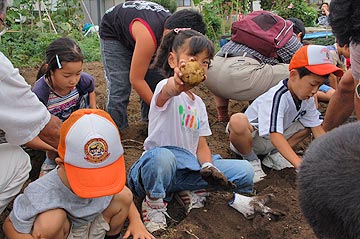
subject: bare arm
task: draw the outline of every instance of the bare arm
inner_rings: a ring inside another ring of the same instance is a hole
[[[286,139],[283,134],[275,132],[274,133],[270,133],[270,138],[271,142],[280,153],[280,154],[288,160],[295,168],[299,168],[300,164],[301,164],[302,160],[295,152],[290,145]]]
[[[130,68],[130,81],[134,89],[145,102],[150,105],[151,100],[153,93],[148,85],[145,80],[145,76],[150,64],[152,58],[156,50],[156,46],[155,45],[152,37],[148,29],[139,21],[135,21],[132,26],[132,33],[135,40],[136,41]]]
[[[319,137],[324,134],[325,134],[325,132],[322,126],[320,125],[312,128],[311,129],[312,133],[315,138]]]
[[[133,201],[130,207],[128,216],[129,222],[128,228],[127,229],[123,237],[123,238],[127,238],[130,236],[135,239],[155,239],[155,237],[149,232],[148,232],[143,223],[140,217],[140,215],[134,203]]]
[[[97,108],[96,101],[96,95],[94,90],[93,92],[89,93],[89,104],[90,108],[95,109]]]
[[[58,117],[51,115],[50,121],[48,123],[44,128],[44,129],[40,131],[39,136],[41,140],[55,148],[57,148],[59,142],[60,132],[60,128],[62,123],[60,119]]]
[[[163,87],[156,100],[156,104],[158,107],[162,107],[171,97],[178,95],[182,92],[188,90],[193,87],[186,86],[182,80],[181,79],[182,74],[179,68],[180,67],[175,67],[174,70],[174,76],[169,78],[165,86]],[[185,62],[182,62],[181,65],[185,65]]]
[[[57,152],[56,148],[53,147],[42,140],[37,136],[32,140],[25,144],[25,146],[29,147],[36,150],[50,151]]]
[[[329,16],[330,13],[328,9],[326,8],[324,8],[324,13],[325,11],[326,16]]]
[[[7,238],[12,239],[41,239],[41,235],[33,236],[30,234],[25,234],[17,232],[13,225],[9,218],[10,217],[7,217],[4,222],[3,225],[3,231],[4,231]]]
[[[209,162],[212,163],[212,161],[211,152],[206,140],[206,137],[202,136],[199,139],[199,141],[197,151],[197,156],[199,161],[201,165],[205,163],[205,162]]]

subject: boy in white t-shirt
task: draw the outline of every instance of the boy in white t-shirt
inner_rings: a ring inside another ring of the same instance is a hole
[[[321,114],[317,111],[313,96],[331,73],[341,77],[344,72],[333,64],[328,50],[325,46],[313,45],[308,45],[299,49],[294,55],[289,66],[289,78],[282,81],[255,100],[244,113],[238,113],[233,115],[230,120],[227,129],[230,139],[230,148],[245,159],[251,161],[260,161],[257,155],[267,155],[262,162],[265,166],[278,170],[289,167],[294,167],[298,169],[302,160],[291,148],[304,139],[310,133],[310,129],[315,138],[325,133],[318,115]]]
[[[134,204],[131,191],[125,186],[126,174],[122,145],[118,128],[107,112],[97,109],[82,109],[74,112],[62,125],[58,150],[59,156],[56,160],[58,167],[29,185],[14,201],[13,209],[3,225],[4,231],[8,238],[45,238],[118,239],[124,223],[128,217],[130,223],[124,236],[132,235],[136,238],[155,239],[146,229]]]

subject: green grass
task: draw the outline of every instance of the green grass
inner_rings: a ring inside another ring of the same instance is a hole
[[[48,33],[34,32],[28,31],[26,32],[8,32],[1,38],[0,51],[8,57],[15,67],[31,67],[38,66],[42,64],[45,58],[45,51],[49,44],[54,40],[62,36],[52,33]],[[79,32],[74,33],[67,36],[75,40],[79,45],[84,55],[85,62],[100,61],[101,59],[99,37],[95,34],[85,37]]]

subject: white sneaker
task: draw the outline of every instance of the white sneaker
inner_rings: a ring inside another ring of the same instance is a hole
[[[262,162],[262,164],[269,168],[272,168],[276,170],[281,170],[287,168],[293,168],[294,166],[278,152],[273,154],[267,154],[269,155],[265,156]]]
[[[253,182],[256,183],[262,180],[267,176],[265,172],[263,170],[261,166],[261,162],[260,159],[255,159],[257,160],[249,161],[249,163],[253,166],[254,170],[254,175]]]
[[[165,202],[151,202],[149,201],[145,198],[142,203],[142,215],[145,227],[146,227],[148,231],[152,233],[160,229],[165,230],[167,226],[166,220],[166,216],[170,218],[170,217],[166,211],[167,209],[167,203]]]
[[[204,207],[205,202],[206,198],[209,194],[205,189],[202,189],[193,191],[187,190],[181,191],[175,194],[175,197],[178,202],[183,206],[184,206],[187,214],[190,213],[191,210],[195,208],[200,208]]]

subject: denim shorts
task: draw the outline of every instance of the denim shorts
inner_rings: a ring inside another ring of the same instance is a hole
[[[325,84],[323,84],[319,87],[319,91],[326,93],[327,92],[333,88]]]

